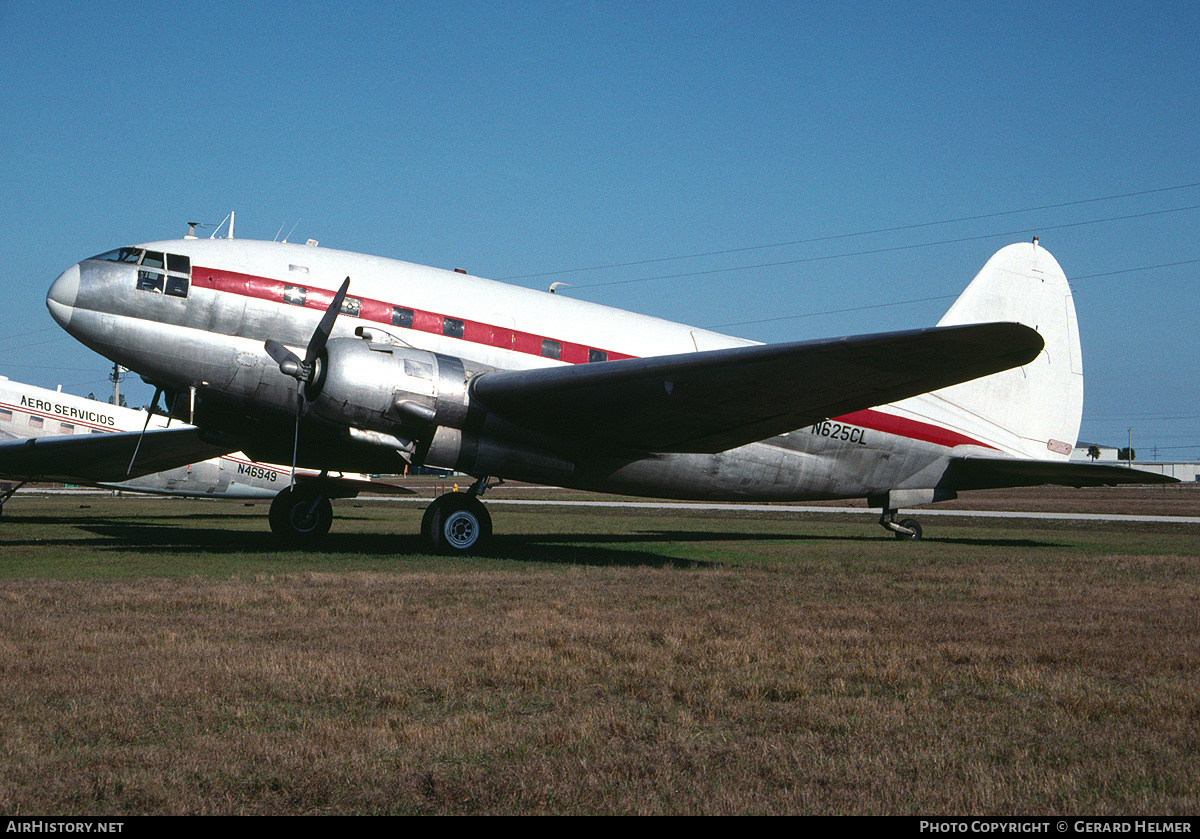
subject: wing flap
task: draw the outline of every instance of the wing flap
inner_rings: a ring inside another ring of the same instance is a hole
[[[138,447],[141,432],[135,431],[96,434],[51,436],[0,442],[0,473],[15,478],[76,483],[117,482],[198,462],[230,453],[233,447],[214,445],[203,440],[199,429],[191,425],[174,428],[148,430]],[[137,456],[132,471],[128,471],[136,446]]]
[[[703,352],[485,374],[472,381],[472,395],[490,410],[514,423],[582,444],[661,452],[718,452],[781,434],[826,418],[895,401],[1021,365],[1036,358],[1044,343],[1035,330],[1016,323],[991,323],[792,343],[750,346]]]
[[[364,492],[373,494],[392,495],[416,495],[415,489],[379,481],[351,478],[343,476],[327,476],[296,474],[296,484],[319,484],[331,498],[353,498]]]

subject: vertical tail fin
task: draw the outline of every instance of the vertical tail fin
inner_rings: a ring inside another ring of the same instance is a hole
[[[1033,242],[1007,245],[993,256],[939,322],[938,326],[997,321],[1021,323],[1036,329],[1046,343],[1041,355],[1028,365],[920,396],[895,405],[904,412],[959,432],[1014,457],[1067,460],[1076,442],[1081,420],[1083,393],[1081,351],[1073,297],[1063,270],[1051,254],[1038,246],[1036,238]]]

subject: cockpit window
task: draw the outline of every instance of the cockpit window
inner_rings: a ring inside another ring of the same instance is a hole
[[[138,272],[137,288],[140,290],[162,292],[164,285],[164,274],[157,271],[143,269]]]
[[[183,298],[187,298],[190,281],[190,260],[189,256],[152,251],[140,251],[140,268],[138,272],[137,287],[140,290],[162,293],[168,296]]]
[[[137,248],[125,247],[117,249],[92,257],[92,259],[118,262],[131,264],[135,264],[139,261],[142,251]]]

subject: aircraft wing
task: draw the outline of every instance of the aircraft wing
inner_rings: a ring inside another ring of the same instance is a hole
[[[0,441],[0,474],[21,480],[30,479],[76,483],[116,482],[186,465],[230,453],[235,447],[213,445],[201,439],[200,430],[192,426],[180,426],[176,428],[147,430],[138,447],[139,431],[55,436]],[[132,471],[127,471],[136,446],[137,456]]]
[[[472,381],[472,392],[485,406],[511,422],[579,443],[660,452],[718,452],[795,430],[823,419],[895,401],[1029,363],[1044,347],[1037,331],[1014,322],[945,327],[826,340],[750,346],[711,351],[485,374]]]
[[[967,457],[953,460],[951,464],[949,478],[955,489],[979,489],[1050,484],[1075,487],[1094,486],[1112,486],[1128,484],[1156,484],[1179,483],[1178,479],[1163,474],[1123,466],[1065,461],[1046,461],[983,457]]]
[[[296,476],[296,484],[319,484],[330,498],[353,498],[364,492],[388,495],[409,495],[416,494],[415,490],[404,486],[378,481],[350,478],[343,476],[322,476],[299,473]]]

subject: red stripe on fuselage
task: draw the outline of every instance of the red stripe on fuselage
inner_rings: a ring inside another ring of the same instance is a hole
[[[484,323],[379,300],[348,295],[361,304],[358,319],[382,324],[395,329],[405,328],[392,324],[393,307],[412,311],[412,330],[445,336],[446,320],[462,321],[462,341],[543,357],[543,344],[544,340],[554,341],[561,348],[557,359],[571,364],[588,363],[590,349],[605,352],[607,361],[634,357],[627,354]],[[228,271],[194,266],[192,286],[264,300],[290,306],[285,297],[285,287],[305,289],[303,307],[324,311],[332,300],[335,292],[310,286],[299,280],[287,282]]]
[[[282,305],[290,305],[285,300],[285,287],[305,288],[303,307],[324,311],[332,300],[334,292],[306,285],[301,281],[287,282],[228,271],[194,266],[192,286],[261,299]],[[588,363],[590,349],[599,349],[576,343],[460,318],[452,318],[463,323],[462,341],[542,357],[543,340],[554,340],[562,347],[558,360],[573,364]],[[951,448],[960,445],[995,447],[942,427],[869,409],[836,417],[832,420],[897,436]],[[354,297],[360,304],[358,319],[383,324],[394,329],[406,328],[392,324],[393,306],[413,311],[412,330],[444,336],[445,322],[451,316],[374,299]],[[604,351],[608,360],[628,359],[635,356],[612,351]]]
[[[837,421],[878,431],[884,433],[951,448],[962,445],[972,445],[995,449],[996,447],[940,426],[906,418],[871,409],[867,409],[833,418]]]

